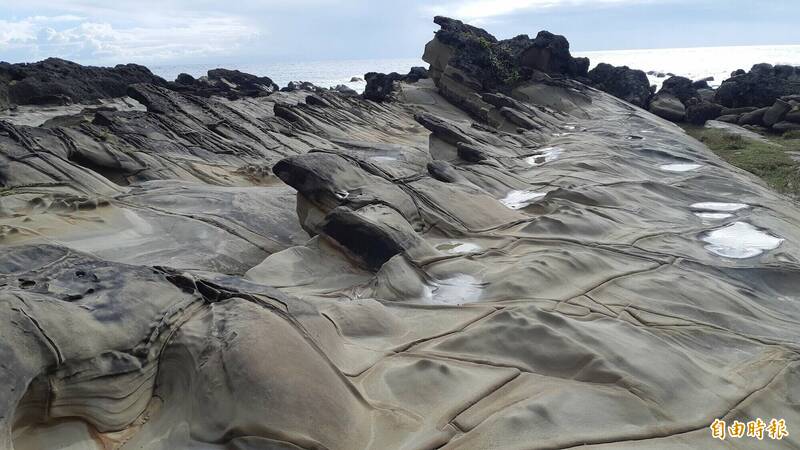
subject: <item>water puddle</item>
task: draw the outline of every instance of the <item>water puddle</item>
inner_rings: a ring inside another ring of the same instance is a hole
[[[712,253],[726,258],[743,259],[757,256],[768,250],[772,250],[778,247],[784,240],[759,229],[746,222],[735,222],[724,227],[705,233],[701,239],[708,244],[704,247]]]
[[[396,161],[398,160],[398,158],[389,156],[374,156],[370,157],[371,160],[383,162]]]
[[[459,274],[443,280],[437,280],[433,286],[429,287],[425,301],[430,304],[455,306],[464,304],[477,302],[481,296],[482,286],[478,279],[472,276],[464,274]]]
[[[696,212],[695,215],[700,218],[705,219],[718,220],[733,217],[733,214],[727,213],[704,212]]]
[[[685,163],[675,163],[671,164],[665,164],[658,167],[662,170],[673,172],[685,172],[695,170],[701,167],[701,164]]]
[[[528,157],[525,158],[525,162],[533,166],[540,166],[545,163],[552,161],[556,159],[560,156],[564,149],[557,147],[547,147],[539,150],[539,154]]]
[[[509,192],[506,197],[500,200],[505,206],[511,209],[517,210],[529,205],[539,198],[545,197],[546,193],[523,190],[516,190]]]
[[[438,244],[435,248],[446,253],[453,254],[459,254],[475,252],[481,250],[481,247],[478,245],[473,243],[459,242],[447,242],[449,243]]]
[[[691,205],[691,208],[699,210],[707,211],[724,212],[732,212],[737,211],[748,208],[749,205],[741,203],[708,202],[701,202],[699,203],[695,203]]]

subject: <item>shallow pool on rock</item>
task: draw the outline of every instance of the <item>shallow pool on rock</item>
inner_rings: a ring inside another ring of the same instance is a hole
[[[450,242],[436,245],[435,249],[451,254],[457,254],[475,252],[481,250],[481,248],[478,244],[463,242]]]
[[[516,190],[508,193],[506,197],[499,201],[512,210],[520,209],[531,204],[534,201],[545,196],[547,193],[529,191],[527,190]]]
[[[674,163],[670,164],[665,164],[658,167],[662,170],[673,172],[683,172],[695,170],[701,167],[701,164],[687,163]]]
[[[749,205],[741,203],[710,202],[701,202],[699,203],[695,203],[691,205],[691,208],[699,210],[711,211],[720,212],[729,212],[736,211],[748,208]]]
[[[547,147],[539,150],[540,153],[535,155],[531,156],[525,158],[526,163],[533,166],[540,166],[545,163],[552,161],[556,159],[563,153],[563,149],[556,147]]]
[[[480,298],[482,289],[482,285],[478,279],[470,275],[464,274],[458,274],[449,278],[437,281],[429,288],[425,301],[427,303],[439,305],[458,305],[477,302]]]
[[[705,233],[701,239],[708,244],[704,247],[712,253],[726,258],[743,259],[757,256],[768,250],[772,250],[778,247],[784,240],[759,229],[746,222],[735,222],[724,227]]]

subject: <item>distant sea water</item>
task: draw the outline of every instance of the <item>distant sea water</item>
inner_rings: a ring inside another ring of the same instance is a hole
[[[428,64],[420,59],[410,58],[396,59],[329,60],[325,61],[230,64],[229,63],[180,65],[158,65],[149,67],[154,73],[168,80],[173,80],[181,73],[187,73],[195,77],[205,76],[209,69],[219,68],[234,69],[261,76],[268,76],[277,84],[282,87],[286,86],[290,81],[307,81],[321,87],[333,87],[342,84],[362,93],[366,85],[365,81],[350,81],[354,76],[363,79],[365,73],[372,72],[380,72],[384,73],[397,72],[403,74],[408,73],[411,67],[417,66],[428,67]]]
[[[574,56],[584,56],[590,58],[592,68],[602,61],[616,66],[625,65],[637,69],[685,76],[694,80],[714,76],[711,86],[716,86],[729,77],[731,72],[740,68],[748,70],[755,64],[760,63],[800,65],[800,45],[774,45],[770,46],[741,46],[624,50],[573,52]],[[239,70],[261,76],[267,76],[280,86],[285,86],[291,81],[308,81],[322,87],[334,87],[342,83],[362,93],[366,83],[362,81],[349,81],[354,77],[362,78],[366,72],[395,72],[406,74],[412,66],[428,66],[420,58],[394,59],[331,60],[327,61],[266,63],[219,63],[180,65],[160,65],[150,66],[153,72],[169,80],[173,80],[182,72],[197,77],[205,75],[207,70],[219,67]],[[651,83],[658,86],[667,78],[648,75]]]
[[[624,65],[647,72],[651,71],[679,75],[695,80],[710,77],[715,78],[709,85],[716,86],[729,77],[732,72],[738,69],[749,71],[752,66],[759,63],[800,65],[800,45],[772,45],[770,46],[739,46],[627,50],[575,52],[575,56],[584,56],[590,58],[592,68],[602,61],[617,66]],[[647,75],[651,82],[659,87],[666,78]]]

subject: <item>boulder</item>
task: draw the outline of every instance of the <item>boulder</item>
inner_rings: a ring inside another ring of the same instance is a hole
[[[290,81],[287,86],[280,89],[280,91],[285,92],[291,92],[300,90],[312,92],[319,92],[325,90],[325,89],[317,86],[310,82],[306,81]]]
[[[712,89],[699,89],[698,88],[697,93],[699,99],[707,102],[714,103],[715,99],[715,91]]]
[[[686,116],[686,111],[685,107],[678,98],[670,94],[664,94],[658,93],[650,103],[649,110],[660,117],[675,122],[680,122],[684,120]]]
[[[415,66],[410,69],[408,74],[405,77],[404,81],[409,82],[416,82],[421,79],[425,79],[429,78],[428,70],[423,67]]]
[[[402,80],[403,76],[395,72],[388,74],[372,72],[365,74],[367,84],[363,94],[363,98],[370,100],[381,102],[387,100],[393,90],[394,82]]]
[[[754,111],[759,108],[755,107],[741,107],[739,108],[723,108],[722,112],[720,113],[723,115],[740,115],[746,113],[748,113]]]
[[[690,99],[698,96],[697,89],[693,86],[693,82],[689,78],[677,76],[672,76],[664,81],[661,88],[657,94],[669,94],[676,98],[682,103],[686,104]]]
[[[412,67],[407,75],[401,75],[395,72],[387,74],[372,72],[365,74],[365,79],[367,83],[363,94],[363,98],[370,100],[381,102],[389,99],[394,88],[394,83],[400,81],[412,83],[416,82],[422,79],[428,78],[428,71],[422,67]]]
[[[738,125],[761,125],[765,113],[769,108],[764,107],[751,112],[742,114],[739,120]]]
[[[596,88],[609,93],[621,99],[640,107],[645,108],[651,96],[650,84],[645,73],[640,70],[631,69],[626,66],[621,66],[617,67],[604,63],[600,63],[595,68],[588,72],[588,77]]]
[[[191,85],[195,84],[197,80],[192,76],[186,73],[180,73],[176,78],[175,82],[176,84],[185,85]]]
[[[346,96],[356,96],[359,94],[355,90],[345,85],[341,84],[333,88],[333,90],[338,92]]]
[[[705,123],[706,121],[715,119],[721,115],[722,107],[723,106],[705,101],[701,101],[690,105],[686,107],[686,121],[692,124],[701,125]]]
[[[788,112],[784,118],[784,120],[791,122],[798,123],[800,123],[800,108],[796,107],[789,112]]]
[[[791,106],[788,102],[778,99],[774,104],[765,111],[762,121],[764,125],[770,127],[779,122],[783,120],[787,113],[791,110]]]
[[[554,34],[547,31],[540,31],[537,35],[521,53],[518,59],[520,65],[551,74],[563,74],[578,77],[585,77],[588,71],[589,63],[588,58],[572,58],[569,49],[569,43],[564,36]]]
[[[350,82],[363,82],[364,80],[363,78],[355,76],[353,76],[352,78],[351,76]]]
[[[716,118],[717,121],[722,122],[734,124],[737,124],[739,119],[741,115],[739,114],[730,114],[726,115],[723,115]]]
[[[783,133],[790,131],[795,131],[800,130],[800,123],[791,122],[787,121],[782,121],[777,123],[772,126],[772,130]]]
[[[114,67],[102,67],[84,66],[58,58],[49,58],[39,62],[16,64],[0,63],[0,95],[7,107],[13,104],[22,105],[63,105],[73,103],[93,102],[105,98],[123,97],[129,85],[137,83],[150,83],[162,86],[168,84],[165,80],[153,74],[146,67],[134,64],[118,65]]]
[[[788,66],[772,66],[768,64],[756,64],[748,73],[738,74],[724,81],[717,90],[716,97],[717,102],[727,107],[755,106],[759,107],[770,106],[778,99],[784,96],[800,94],[800,68]]]

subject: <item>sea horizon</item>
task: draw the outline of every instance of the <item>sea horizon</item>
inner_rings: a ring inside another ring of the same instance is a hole
[[[601,63],[624,65],[647,72],[679,75],[694,79],[713,77],[712,85],[717,85],[729,76],[732,71],[739,69],[748,70],[757,63],[800,65],[800,44],[773,45],[690,47],[614,50],[573,51],[573,56],[588,57],[592,68]],[[342,84],[361,92],[367,84],[363,81],[350,81],[355,77],[363,79],[365,72],[390,72],[407,73],[411,67],[429,65],[420,58],[403,57],[399,58],[381,58],[274,61],[257,62],[249,61],[201,62],[168,64],[162,63],[144,64],[154,73],[168,80],[174,80],[181,72],[197,77],[204,76],[208,70],[216,68],[234,69],[260,76],[266,76],[282,87],[293,81],[307,81],[321,87],[333,87]],[[652,84],[659,86],[666,77],[659,77],[654,74],[647,74]]]

